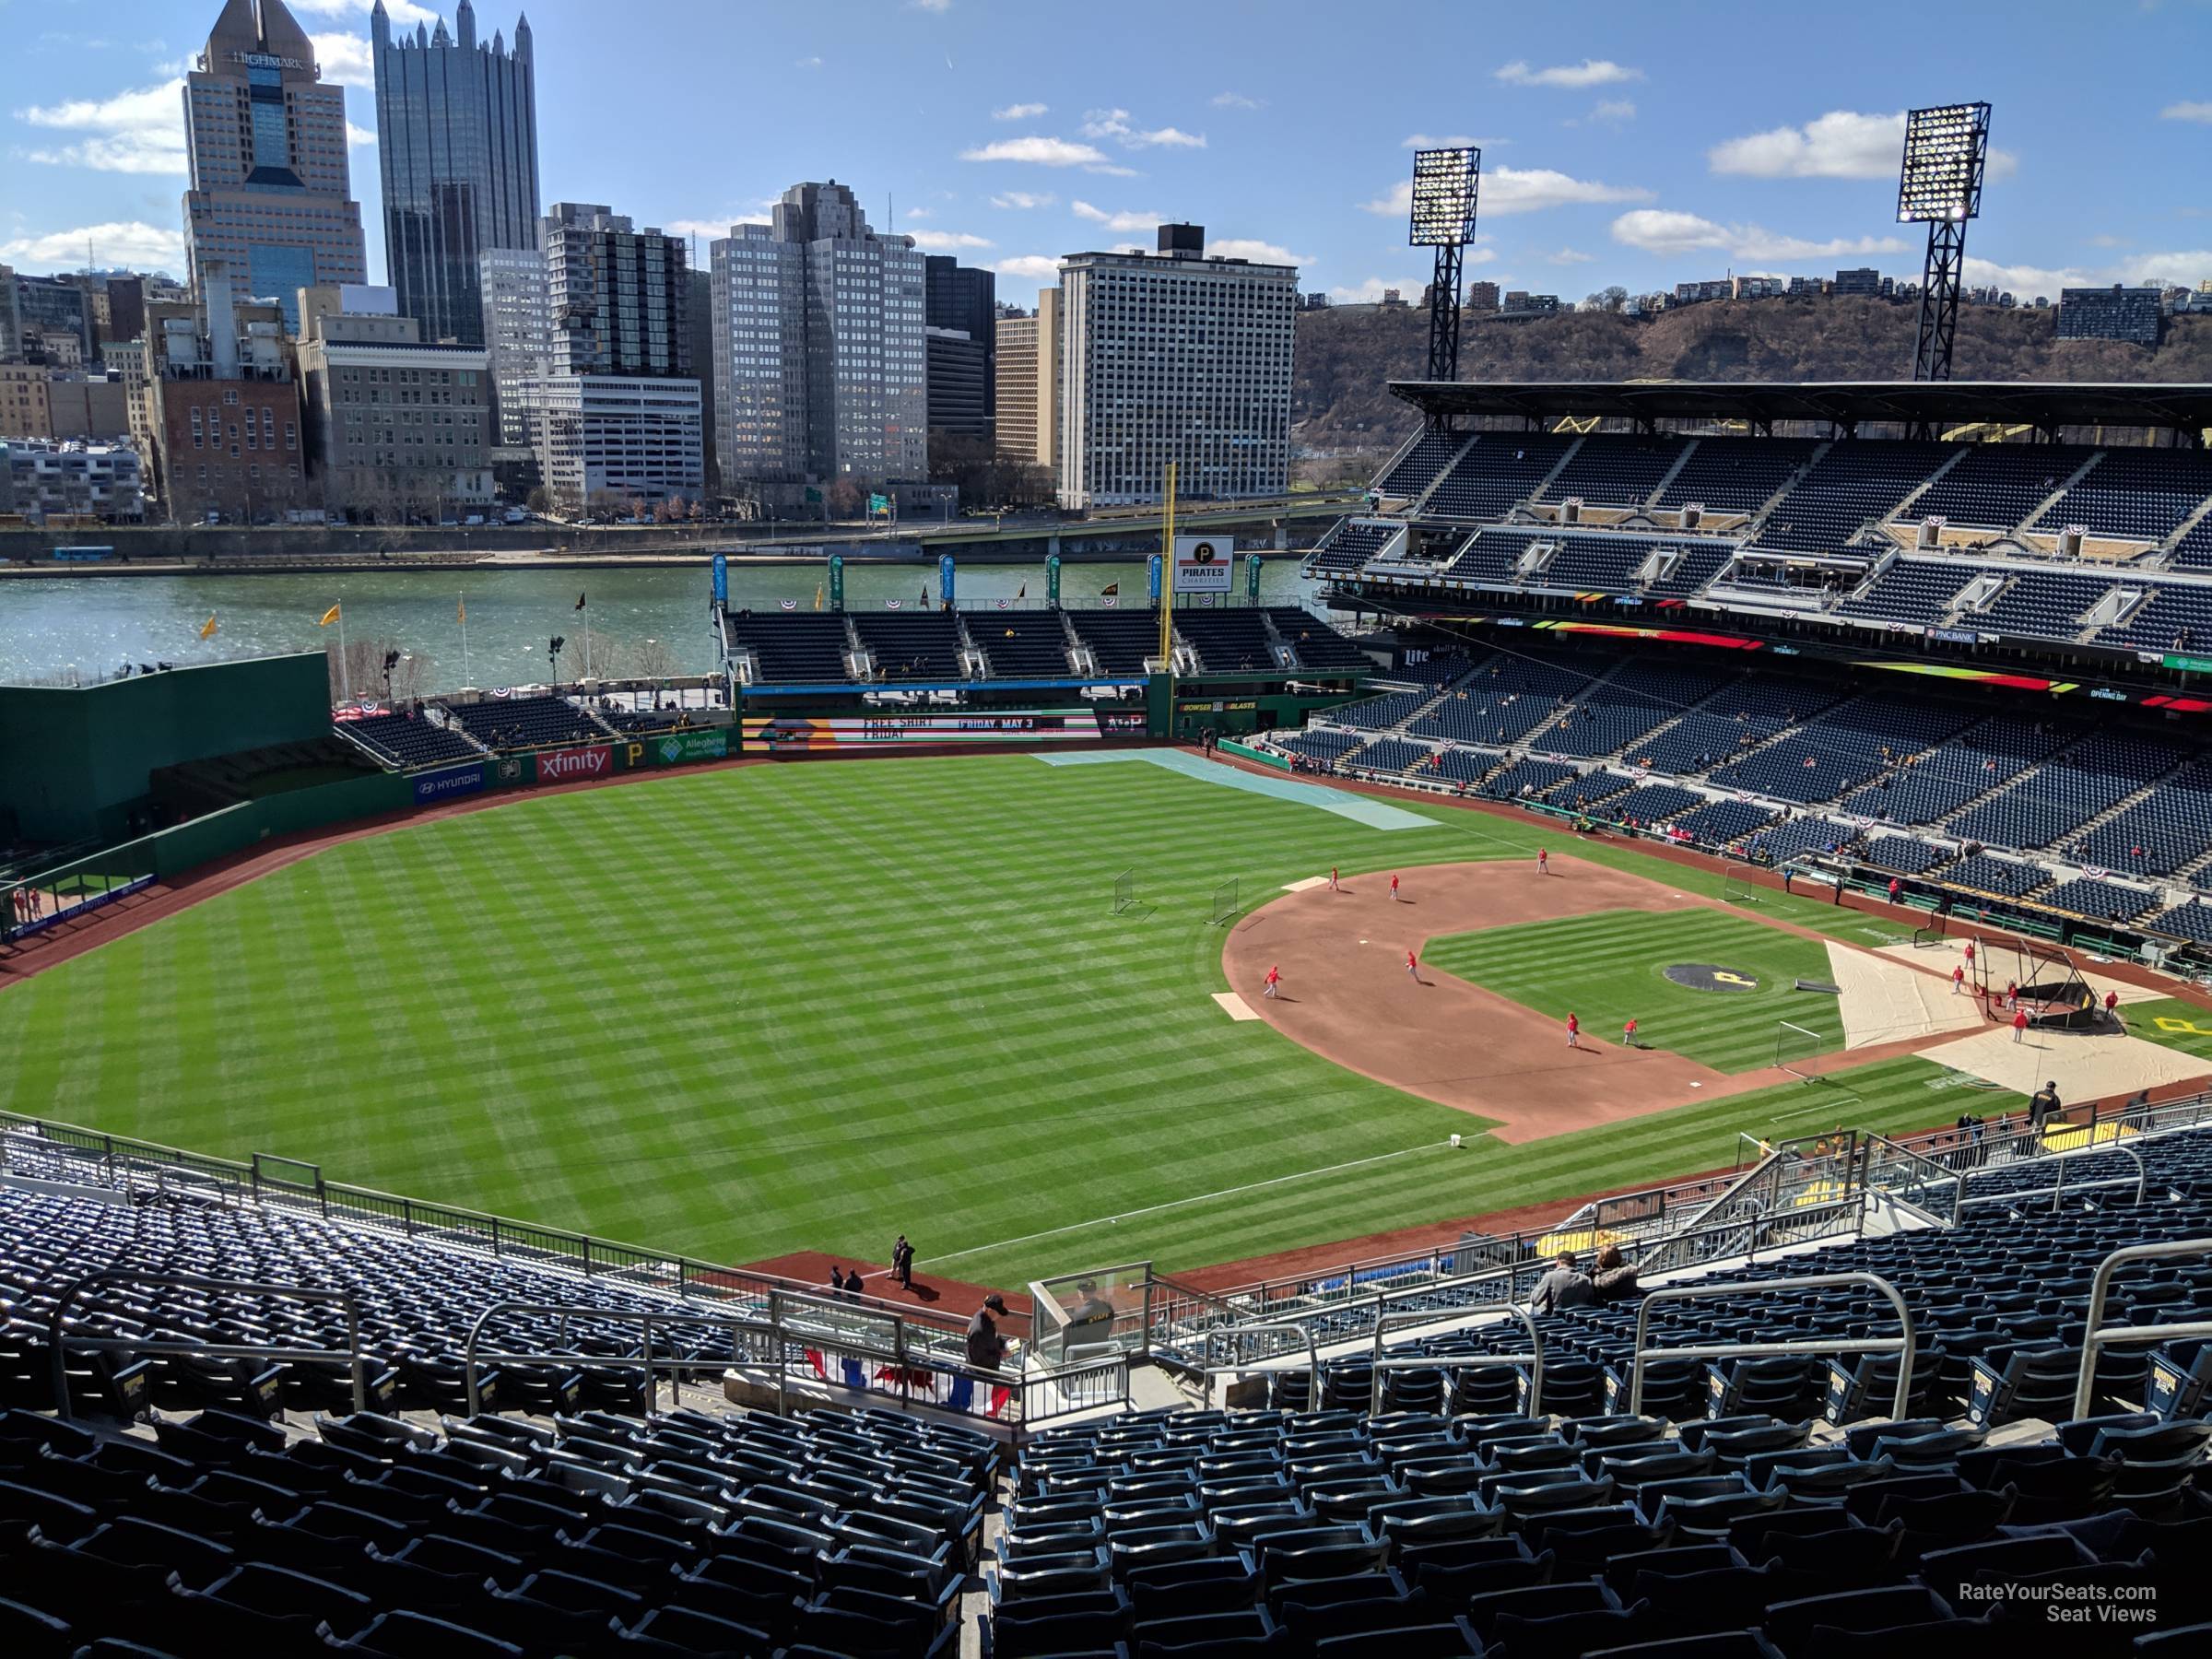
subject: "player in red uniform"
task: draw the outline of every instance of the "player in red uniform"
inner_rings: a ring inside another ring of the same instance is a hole
[[[1271,965],[1264,979],[1264,995],[1271,998],[1277,996],[1280,972],[1278,965]]]
[[[1569,1048],[1579,1048],[1579,1019],[1576,1014],[1571,1010],[1567,1018],[1567,1040]]]
[[[1398,875],[1394,872],[1390,883],[1390,894],[1394,902],[1398,901],[1400,882]]]
[[[1338,871],[1337,866],[1332,866],[1330,877],[1330,886],[1333,892],[1340,891]]]
[[[2030,1024],[2026,1008],[2020,1008],[2016,1011],[2012,1021],[2013,1041],[2017,1043],[2023,1041],[2025,1029]]]
[[[1547,849],[1539,848],[1537,862],[1537,868],[1540,876],[1548,875]]]
[[[1622,1040],[1623,1047],[1634,1047],[1638,1022],[1636,1018],[1630,1018],[1624,1023]]]

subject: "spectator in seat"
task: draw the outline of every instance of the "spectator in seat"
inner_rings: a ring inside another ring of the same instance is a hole
[[[1571,1252],[1561,1252],[1555,1259],[1554,1266],[1539,1279],[1531,1299],[1531,1313],[1545,1314],[1592,1304],[1594,1299],[1593,1280],[1580,1270],[1576,1256]]]
[[[986,1296],[966,1329],[966,1354],[969,1364],[982,1370],[997,1371],[1003,1362],[1007,1341],[1000,1335],[993,1313],[1005,1314],[1006,1310],[1003,1298],[994,1291]]]
[[[1594,1301],[1600,1304],[1631,1300],[1639,1294],[1637,1269],[1628,1262],[1618,1244],[1608,1243],[1598,1253],[1590,1279]]]

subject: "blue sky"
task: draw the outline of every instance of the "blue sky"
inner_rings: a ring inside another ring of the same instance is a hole
[[[1405,245],[1404,194],[1416,138],[1474,138],[1485,150],[1480,232],[1467,275],[1575,299],[1615,281],[1637,291],[1731,271],[1825,274],[1844,264],[1917,273],[1920,238],[1892,222],[1900,111],[1912,104],[1989,99],[1997,159],[1970,244],[1970,280],[2052,294],[2063,282],[2212,277],[2212,0],[1679,5],[1117,0],[818,0],[806,6],[743,0],[539,0],[529,8],[536,44],[544,198],[592,201],[705,241],[798,180],[837,177],[925,246],[999,269],[1004,295],[1026,301],[1060,253],[1149,240],[1160,217],[1202,221],[1216,250],[1298,261],[1301,285],[1350,299],[1426,280],[1427,258]],[[33,271],[81,266],[89,237],[100,262],[178,266],[183,167],[178,78],[215,20],[218,0],[0,0],[0,260]],[[300,0],[293,8],[347,96],[372,275],[383,267],[364,0]],[[486,0],[477,28],[513,29],[508,0]],[[397,20],[434,14],[396,0]]]

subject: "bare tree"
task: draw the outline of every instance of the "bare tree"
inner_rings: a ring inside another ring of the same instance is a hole
[[[434,682],[435,660],[388,638],[347,639],[342,660],[337,639],[327,640],[325,649],[331,699],[334,702],[349,693],[353,699],[370,698],[399,703],[429,695]],[[387,681],[386,661],[392,659]]]

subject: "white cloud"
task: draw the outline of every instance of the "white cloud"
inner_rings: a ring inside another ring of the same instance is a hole
[[[660,227],[669,235],[687,238],[697,237],[704,241],[722,240],[731,235],[731,218],[677,218],[666,221]]]
[[[960,159],[971,161],[1008,161],[1058,167],[1101,163],[1107,160],[1103,153],[1091,145],[1068,141],[1053,136],[1031,135],[997,141],[961,152]]]
[[[990,204],[996,208],[1027,210],[1042,208],[1055,206],[1059,198],[1052,192],[1034,193],[1020,191],[1007,191],[990,196]]]
[[[367,16],[373,10],[374,0],[291,0],[288,8],[294,12],[325,17]],[[395,29],[404,27],[411,29],[418,22],[435,29],[439,15],[435,9],[416,4],[414,0],[386,0],[386,9]]]
[[[1577,89],[1643,79],[1643,71],[1606,60],[1584,59],[1580,65],[1553,65],[1536,70],[1522,59],[1512,62],[1495,71],[1495,79],[1512,85]]]
[[[1620,124],[1634,119],[1637,113],[1637,105],[1630,100],[1606,100],[1600,101],[1594,106],[1587,119],[1594,122],[1611,124]]]
[[[1104,176],[1133,178],[1142,176],[1137,170],[1102,160],[1084,166],[1085,172]]]
[[[1071,211],[1078,218],[1105,227],[1111,230],[1126,233],[1151,230],[1166,220],[1165,216],[1150,210],[1129,210],[1109,212],[1082,200],[1071,202]]]
[[[1562,206],[1615,204],[1652,200],[1652,192],[1641,187],[1616,186],[1594,181],[1580,180],[1550,169],[1518,169],[1501,166],[1488,171],[1481,183],[1478,210],[1483,217],[1535,211]],[[1386,194],[1360,205],[1364,210],[1384,217],[1403,217],[1410,211],[1412,182],[1403,179]]]
[[[794,62],[794,67],[804,70],[818,70],[824,66],[824,59],[818,54],[812,54],[797,58]]]
[[[347,145],[352,147],[373,146],[377,141],[377,135],[373,130],[361,126],[348,120],[346,124]]]
[[[924,230],[903,232],[919,247],[929,252],[947,253],[991,248],[996,244],[987,239],[971,233]]]
[[[1356,285],[1334,287],[1327,291],[1333,301],[1345,304],[1375,303],[1382,300],[1386,289],[1394,289],[1409,303],[1417,300],[1427,279],[1416,276],[1391,278],[1371,276]]]
[[[1214,108],[1255,111],[1265,107],[1267,100],[1255,98],[1233,90],[1218,93],[1210,101]]]
[[[992,119],[1002,121],[1024,120],[1047,113],[1049,106],[1042,102],[1018,102],[992,112]]]
[[[908,208],[904,210],[906,216],[910,220],[928,218],[934,216],[935,210],[925,206]]]
[[[1060,262],[1057,257],[1039,255],[1021,255],[1000,260],[991,267],[997,275],[1048,283],[1057,280]]]
[[[1800,127],[1786,125],[1725,141],[1708,151],[1709,167],[1715,173],[1771,178],[1888,179],[1896,176],[1901,160],[1905,128],[1905,112],[1874,113],[1832,110]],[[1989,152],[1987,176],[1993,180],[2009,177],[2018,170],[2018,158],[2013,152],[1994,149]]]
[[[2160,112],[2160,119],[2206,124],[2212,124],[2212,101],[2200,101],[2183,100],[2166,106]]]
[[[347,31],[310,35],[310,41],[324,80],[348,86],[373,88],[374,82],[372,48],[367,38]]]
[[[1566,265],[1587,264],[1594,261],[1594,255],[1571,247],[1563,247],[1544,256],[1552,265]]]
[[[89,243],[100,265],[181,271],[184,261],[181,229],[136,221],[103,223],[0,241],[0,262],[33,269],[69,270],[80,269]]]
[[[32,127],[83,135],[76,140],[55,148],[29,151],[30,160],[53,165],[83,167],[93,171],[144,174],[184,174],[187,171],[182,98],[182,78],[157,86],[128,90],[105,99],[76,100],[48,106],[29,106],[13,111],[15,118]]]
[[[2212,275],[2212,248],[2134,254],[2112,265],[2092,268],[2069,266],[2053,268],[1994,263],[1969,255],[1965,262],[1965,279],[1972,285],[1994,284],[2018,293],[2042,293],[2056,299],[2062,288],[2147,284],[2194,287],[2198,280]]]
[[[1224,238],[1209,241],[1206,249],[1207,254],[1269,265],[1309,266],[1316,263],[1315,256],[1295,253],[1278,244],[1253,239]]]
[[[951,9],[952,0],[907,0],[912,8],[936,14],[944,14]]]
[[[1080,130],[1087,138],[1116,140],[1128,148],[1157,147],[1206,148],[1207,141],[1205,135],[1186,132],[1171,125],[1148,130],[1134,127],[1129,110],[1118,108],[1086,111]]]
[[[1653,254],[1673,255],[1694,252],[1721,252],[1736,260],[1799,261],[1908,251],[1906,243],[1895,237],[1837,238],[1818,241],[1774,232],[1752,224],[1724,225],[1694,214],[1675,210],[1639,209],[1617,217],[1611,229],[1615,241]]]

